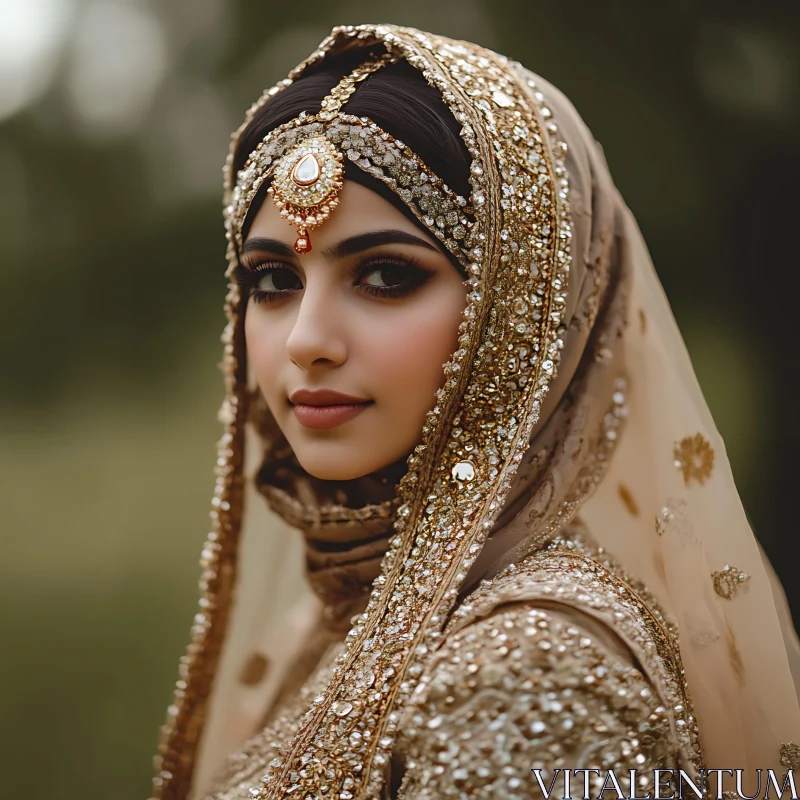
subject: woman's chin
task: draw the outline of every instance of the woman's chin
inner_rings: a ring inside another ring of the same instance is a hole
[[[315,451],[306,455],[295,451],[298,460],[303,469],[313,477],[320,480],[341,482],[361,478],[388,465],[391,460],[365,460],[362,452],[355,451],[348,453],[343,449],[337,448],[337,452],[329,454],[324,454],[319,451],[323,448],[316,446]]]

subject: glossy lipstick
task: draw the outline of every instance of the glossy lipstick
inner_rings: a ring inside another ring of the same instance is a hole
[[[329,429],[342,424],[354,418],[360,414],[370,405],[372,401],[325,389],[309,390],[301,389],[293,392],[289,397],[294,414],[300,423],[309,428],[316,429]]]

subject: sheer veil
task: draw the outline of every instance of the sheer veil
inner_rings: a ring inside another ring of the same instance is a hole
[[[238,581],[240,588],[228,642],[223,652],[209,711],[210,715],[198,761],[195,791],[199,791],[212,779],[225,757],[239,746],[252,734],[314,621],[319,605],[304,576],[302,537],[270,509],[255,488],[255,473],[260,465],[264,442],[250,426],[246,433],[248,460],[245,475],[246,492],[238,558]],[[249,672],[256,665],[255,674]]]
[[[614,187],[614,202],[619,210],[618,230],[619,258],[629,265],[632,279],[628,309],[629,319],[622,343],[629,378],[626,425],[604,480],[579,512],[594,537],[655,595],[679,629],[681,651],[708,767],[751,770],[773,768],[779,773],[798,753],[786,745],[800,734],[797,687],[800,682],[800,649],[780,582],[758,546],[741,503],[723,443],[711,416],[682,337],[636,221]],[[561,133],[566,137],[580,117],[566,98],[554,87],[537,76],[533,78],[561,120]],[[597,146],[584,124],[578,123],[583,142],[567,141],[571,148]]]
[[[596,537],[654,592],[678,626],[683,659],[709,767],[752,770],[771,767],[780,772],[781,746],[798,735],[797,675],[792,676],[791,664],[797,664],[798,643],[777,578],[762,556],[741,504],[723,443],[707,407],[680,334],[638,228],[630,212],[625,213],[625,239],[636,267],[631,301],[632,323],[625,338],[631,378],[627,427],[605,480],[581,513]]]
[[[708,767],[749,770],[800,766],[800,714],[796,685],[800,683],[800,649],[780,583],[752,533],[740,501],[722,439],[716,429],[673,315],[637,224],[614,186],[600,148],[570,102],[551,84],[517,64],[492,54],[514,75],[537,107],[546,104],[567,147],[566,167],[578,209],[582,192],[589,223],[573,243],[574,258],[591,271],[591,255],[602,240],[628,276],[627,318],[612,349],[623,353],[627,376],[625,423],[601,481],[575,511],[593,538],[649,589],[678,629],[683,662]],[[198,717],[200,748],[192,794],[198,797],[225,757],[250,736],[316,614],[317,602],[304,582],[301,538],[270,510],[254,487],[254,476],[270,444],[248,423],[238,439],[228,431],[222,447],[243,496],[242,514],[225,523],[238,567],[227,578],[235,586],[228,616],[228,626],[209,692]],[[394,49],[420,47],[431,60],[443,39],[428,47],[429,35],[387,25],[336,29],[311,58],[292,73],[295,77],[326,53],[346,48],[357,37],[380,41],[391,35]],[[525,507],[509,523],[508,546],[496,566],[547,540],[538,536]],[[248,381],[243,344],[228,328],[225,337],[226,352],[240,380]],[[222,420],[244,419],[230,376]],[[598,230],[590,221],[600,205],[610,209],[610,225]],[[206,550],[212,554],[227,546],[215,530]],[[180,737],[166,726],[167,747],[180,750]],[[178,699],[169,716],[178,719],[185,702],[179,682]],[[200,637],[208,623],[202,603],[195,633]],[[578,301],[572,284],[566,291],[572,311]],[[567,343],[561,364],[572,359]],[[184,662],[181,680],[185,683],[189,662]],[[570,285],[581,269],[570,272]]]

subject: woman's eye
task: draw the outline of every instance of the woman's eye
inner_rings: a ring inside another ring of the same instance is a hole
[[[360,290],[370,296],[382,298],[394,298],[398,299],[412,294],[430,279],[433,273],[418,266],[416,262],[398,258],[384,257],[377,257],[364,264],[359,270],[357,285]]]
[[[284,292],[302,289],[302,285],[298,276],[291,270],[283,268],[270,268],[258,279],[257,290],[265,292]]]
[[[433,273],[417,265],[415,261],[388,257],[377,257],[357,268],[356,273],[350,277],[358,291],[370,297],[390,299],[398,299],[412,294],[432,277]],[[248,291],[250,297],[258,304],[284,300],[303,290],[304,285],[296,271],[277,262],[250,267],[239,264],[235,272],[235,280]]]
[[[365,285],[384,288],[398,285],[408,281],[412,278],[411,271],[407,266],[403,266],[391,264],[385,264],[371,269],[364,274],[362,280]]]

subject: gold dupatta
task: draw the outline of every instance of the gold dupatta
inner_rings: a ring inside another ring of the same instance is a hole
[[[332,789],[353,781],[352,796],[376,795],[382,782],[381,772],[396,731],[396,709],[408,698],[412,678],[434,641],[463,580],[500,508],[517,464],[521,460],[556,366],[562,342],[559,336],[568,278],[570,229],[567,208],[567,181],[555,126],[544,118],[528,87],[513,74],[502,57],[442,40],[436,42],[414,31],[382,29],[378,31],[341,31],[303,67],[310,67],[337,39],[364,46],[371,39],[402,55],[445,93],[445,98],[464,127],[465,141],[473,157],[475,223],[470,238],[472,288],[460,330],[459,348],[445,368],[446,378],[399,489],[402,500],[383,570],[363,618],[347,636],[348,645],[330,686],[311,710],[291,751],[274,769],[264,796],[281,796],[297,779],[314,796],[318,779],[332,769]],[[209,693],[233,591],[236,536],[242,501],[242,442],[247,410],[241,296],[233,285],[226,304],[229,317],[224,365],[229,398],[222,412],[229,426],[220,446],[218,491],[215,500],[218,529],[206,548],[205,607],[195,621],[194,640],[183,666],[179,694],[162,753],[161,797],[183,797],[189,787],[193,756],[202,727],[202,699]],[[338,732],[343,720],[363,736],[357,752],[345,754]],[[480,97],[467,95],[466,88],[479,70],[485,88]],[[307,756],[318,766],[308,780],[297,777]],[[487,186],[504,186],[505,205]],[[233,239],[229,251],[231,268],[237,262]],[[470,334],[482,330],[480,341]],[[536,321],[528,311],[538,309]]]

